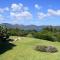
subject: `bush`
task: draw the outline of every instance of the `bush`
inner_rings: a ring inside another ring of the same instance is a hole
[[[50,41],[54,41],[52,42],[57,41],[57,37],[56,37],[52,35],[44,34],[45,35],[40,35],[42,36],[41,39],[47,40]]]
[[[33,37],[33,35],[32,34],[28,34],[27,37]]]
[[[5,42],[9,39],[9,35],[8,31],[6,27],[0,26],[0,28],[3,28],[1,29],[0,30],[0,42]]]
[[[44,31],[42,32],[38,32],[33,35],[33,37],[40,39],[51,41],[54,41],[52,42],[57,41],[58,41],[58,39],[56,35],[55,37],[53,32],[46,31],[48,32]]]
[[[58,51],[55,47],[51,46],[47,46],[41,45],[43,46],[38,45],[38,47],[37,45],[35,49],[38,51],[45,52],[47,52],[54,53]]]
[[[56,33],[54,34],[57,38],[57,41],[60,42],[60,33]]]

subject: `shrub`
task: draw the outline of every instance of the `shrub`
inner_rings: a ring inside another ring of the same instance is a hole
[[[1,29],[0,30],[0,42],[6,42],[9,38],[9,34],[6,27],[0,26],[0,28],[3,28]]]
[[[60,33],[55,33],[57,34],[53,34],[57,37],[57,41],[60,42]]]
[[[48,52],[53,53],[58,51],[55,47],[51,46],[47,46],[41,45],[43,46],[38,45],[38,47],[37,45],[35,49],[38,51],[44,52]]]
[[[44,36],[43,34],[41,38],[45,40],[51,41],[55,42],[53,41],[57,41],[57,37],[56,37],[52,35],[44,34]]]
[[[32,34],[28,34],[27,37],[33,37],[33,35]]]
[[[38,32],[33,35],[35,38],[46,40],[51,41],[55,42],[53,41],[58,41],[58,37],[53,35],[55,34],[53,32],[49,32],[48,30],[48,32],[44,31],[42,32]]]

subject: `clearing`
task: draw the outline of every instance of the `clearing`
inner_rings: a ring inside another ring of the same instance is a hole
[[[60,42],[52,42],[44,40],[32,38],[26,37],[20,37],[21,39],[14,42],[13,41],[14,46],[15,44],[16,46],[12,48],[13,49],[7,51],[0,55],[0,60],[60,60]],[[55,46],[58,50],[58,52],[54,53],[52,53],[41,52],[34,50],[34,49],[36,45],[45,45],[50,46],[48,45]],[[14,37],[15,40],[17,37]],[[12,37],[11,36],[11,38],[12,38]]]

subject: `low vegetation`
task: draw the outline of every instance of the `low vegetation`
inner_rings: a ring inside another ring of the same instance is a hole
[[[9,34],[7,28],[3,26],[0,26],[0,47],[6,43],[9,43],[8,39],[9,41]]]
[[[42,39],[55,42],[55,41],[59,41],[60,43],[60,29],[56,28],[52,27],[54,26],[49,26],[47,27],[46,27],[39,31],[34,30],[36,29],[30,30],[26,30],[15,28],[16,29],[11,28],[8,30],[11,36],[17,36],[28,37],[32,37],[40,39]]]
[[[34,37],[40,39],[42,39],[55,42],[56,41],[60,42],[60,30],[56,28],[54,28],[51,26],[49,27],[43,28],[42,31],[34,33],[33,36]]]
[[[4,27],[0,27],[0,54],[3,54],[1,55],[0,56],[0,60],[60,60],[60,29],[53,28],[52,26],[44,28],[40,31],[36,31],[35,29],[33,30],[23,30],[16,28],[17,29],[10,28],[12,29],[8,28],[8,29]],[[14,40],[15,41],[10,43],[9,40],[9,36],[13,36],[10,38]],[[34,47],[36,47],[36,50],[34,50]],[[57,52],[55,53],[53,55],[53,52]],[[5,45],[3,44],[8,43]],[[52,53],[49,53],[50,51]],[[19,39],[18,37],[19,35]],[[12,48],[13,46],[13,50]],[[46,53],[47,51],[48,53]],[[13,37],[15,38],[12,38]],[[40,46],[37,46],[38,45]]]
[[[53,42],[39,39],[31,38],[25,37],[21,37],[20,36],[21,40],[18,40],[12,43],[17,46],[13,47],[13,49],[7,51],[1,55],[0,56],[0,60],[60,60],[60,42]],[[35,50],[34,48],[36,48],[34,47],[38,45],[42,46],[40,45],[51,46],[49,45],[56,47],[58,51],[59,52],[53,53],[49,53],[48,51],[48,53]],[[15,40],[17,37],[14,37]]]

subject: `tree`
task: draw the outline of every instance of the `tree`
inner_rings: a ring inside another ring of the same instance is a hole
[[[8,41],[9,36],[8,29],[7,30],[6,26],[2,26],[1,24],[0,29],[0,42],[2,43]]]

